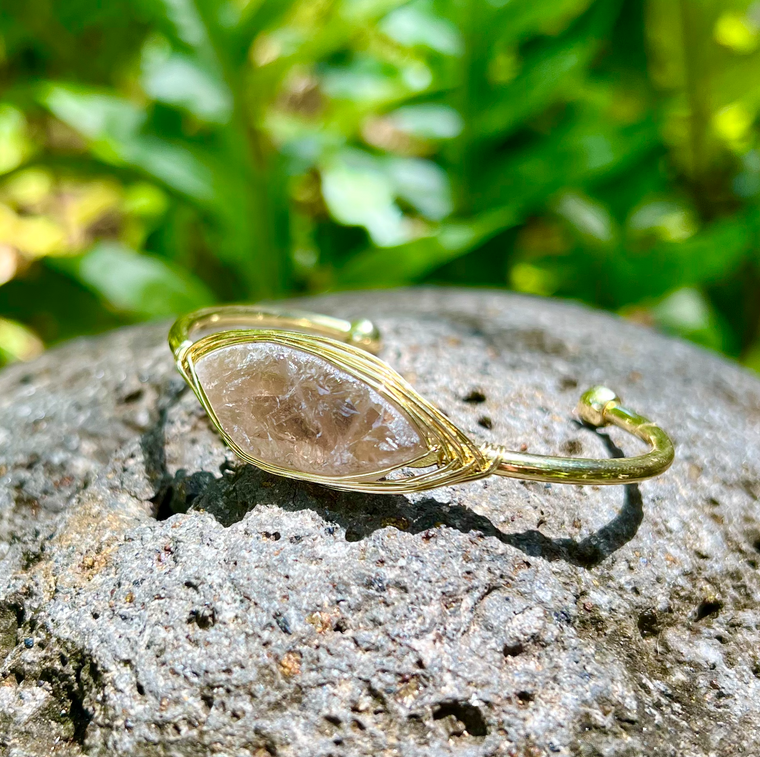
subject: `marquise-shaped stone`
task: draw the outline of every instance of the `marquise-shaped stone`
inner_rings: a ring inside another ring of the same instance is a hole
[[[256,459],[289,470],[326,476],[368,475],[418,459],[427,452],[427,445],[404,412],[369,386],[326,360],[294,348],[267,342],[253,342],[222,347],[209,353],[196,362],[196,373],[221,426],[239,447]]]

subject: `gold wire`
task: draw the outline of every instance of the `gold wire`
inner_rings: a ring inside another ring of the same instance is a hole
[[[510,451],[497,444],[478,445],[438,409],[417,393],[398,373],[374,355],[380,348],[380,335],[372,323],[364,318],[353,322],[327,316],[269,306],[236,306],[202,309],[179,318],[169,331],[169,341],[178,369],[193,390],[222,439],[243,460],[277,475],[315,482],[337,489],[382,493],[411,493],[495,475],[556,483],[608,485],[639,482],[665,472],[674,459],[674,446],[665,432],[645,418],[625,408],[613,391],[596,386],[582,395],[577,411],[587,424],[597,427],[612,424],[634,435],[653,447],[649,453],[632,458],[594,459],[534,455]],[[284,468],[255,458],[236,444],[220,423],[197,376],[194,365],[205,355],[229,345],[264,341],[298,350],[325,360],[367,384],[388,401],[403,410],[427,444],[428,452],[417,460],[369,475],[325,476]],[[400,478],[385,478],[395,472]]]

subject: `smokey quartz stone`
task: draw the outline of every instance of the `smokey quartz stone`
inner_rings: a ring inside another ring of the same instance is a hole
[[[406,414],[371,387],[324,359],[294,348],[268,342],[252,342],[221,347],[203,356],[195,365],[196,373],[222,428],[241,449],[257,460],[293,471],[331,477],[376,474],[418,459],[427,453],[427,445]]]

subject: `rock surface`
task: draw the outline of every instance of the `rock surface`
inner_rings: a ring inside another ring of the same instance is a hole
[[[45,755],[225,755],[245,757],[622,756],[748,756],[760,754],[760,508],[760,380],[711,354],[580,307],[495,293],[455,291],[399,292],[328,297],[302,305],[343,316],[376,318],[386,338],[383,357],[475,437],[529,450],[595,456],[637,451],[637,441],[580,427],[570,413],[583,387],[604,382],[672,432],[678,451],[673,469],[659,479],[627,488],[562,487],[495,478],[409,497],[345,494],[264,474],[232,459],[174,369],[162,325],[135,328],[67,345],[0,374],[0,754],[18,757]]]
[[[197,361],[196,373],[220,425],[238,446],[257,460],[291,470],[327,476],[343,476],[376,473],[423,457],[428,451],[427,445],[405,414],[368,385],[320,358],[285,346],[259,342],[227,346],[209,353]]]

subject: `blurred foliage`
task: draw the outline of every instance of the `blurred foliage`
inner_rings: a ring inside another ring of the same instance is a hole
[[[131,0],[0,0],[0,359],[26,359],[56,340],[219,301],[254,300],[304,292],[433,282],[510,288],[536,294],[576,298],[689,338],[760,368],[760,145],[760,2],[745,0]]]

